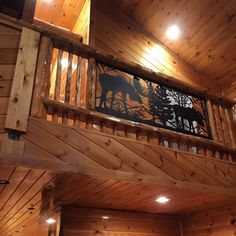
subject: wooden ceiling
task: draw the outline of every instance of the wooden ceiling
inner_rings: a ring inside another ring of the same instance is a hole
[[[84,176],[77,174],[58,174],[48,171],[10,166],[0,166],[0,179],[7,179],[10,183],[6,185],[0,185],[0,235],[9,236],[17,235],[18,236],[23,236],[27,234],[38,236],[42,235],[46,235],[47,229],[45,222],[45,216],[41,214],[40,209],[44,208],[52,199],[42,197],[42,191],[46,188],[52,190],[52,194],[55,206],[77,206],[99,208],[128,210],[145,212],[160,213],[181,214],[198,210],[212,208],[218,206],[235,203],[235,197],[216,194],[195,192],[187,190],[162,187],[148,184],[141,184],[95,177]],[[159,195],[164,195],[170,198],[170,202],[164,205],[158,204],[154,201]]]
[[[190,1],[178,0],[119,0],[121,1],[111,0],[112,4],[127,16],[133,21],[140,26],[153,37],[164,45],[195,68],[214,84],[225,91],[226,95],[230,92],[232,98],[236,98],[236,52],[235,48],[236,42],[236,0],[210,0],[202,1],[194,0]],[[166,36],[166,29],[173,24],[179,25],[181,31],[181,35],[179,39],[175,41],[169,40]]]
[[[171,188],[146,184],[141,184],[123,181],[77,175],[66,174],[58,176],[55,182],[55,189],[53,193],[55,197],[55,204],[59,206],[79,206],[97,208],[116,209],[155,213],[176,214],[182,215],[183,214],[200,210],[207,209],[222,205],[236,203],[235,197],[227,197],[223,195],[208,193],[203,193],[180,189]],[[154,201],[160,196],[166,196],[171,200],[166,204],[159,204]]]
[[[36,8],[35,13],[35,18],[37,18],[41,20],[43,20],[51,24],[72,30],[80,13],[83,6],[85,2],[85,0],[59,0],[53,1],[37,0]]]

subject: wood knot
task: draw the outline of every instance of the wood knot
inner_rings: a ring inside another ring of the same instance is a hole
[[[232,219],[230,222],[231,225],[234,225],[235,223],[235,219]]]
[[[14,103],[17,103],[19,101],[18,97],[14,97],[13,100]]]

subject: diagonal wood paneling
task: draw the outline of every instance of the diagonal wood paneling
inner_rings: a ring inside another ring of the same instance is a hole
[[[121,171],[138,173],[166,178],[172,180],[179,180],[188,182],[205,184],[215,186],[230,187],[236,184],[235,175],[236,177],[236,165],[215,159],[206,158],[200,155],[192,155],[183,151],[165,148],[159,146],[151,143],[133,140],[123,137],[114,136],[99,132],[91,131],[74,127],[73,128],[37,119],[32,119],[29,125],[28,133],[23,137],[36,147],[43,149],[51,155],[63,161],[81,164],[88,164],[95,167]],[[40,136],[36,135],[40,132]]]

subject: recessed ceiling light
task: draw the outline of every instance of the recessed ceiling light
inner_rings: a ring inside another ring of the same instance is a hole
[[[105,220],[109,219],[109,216],[102,216],[102,219],[106,219]]]
[[[52,218],[50,218],[45,221],[49,224],[52,224],[56,222],[56,220]]]
[[[164,196],[160,196],[162,197],[158,197],[156,200],[156,202],[163,204],[168,202],[170,199]]]
[[[178,38],[180,34],[180,30],[178,26],[174,25],[173,25],[169,27],[167,31],[167,37],[172,40],[174,40]]]
[[[10,184],[10,181],[9,180],[5,180],[1,179],[0,182],[1,185],[5,185]]]

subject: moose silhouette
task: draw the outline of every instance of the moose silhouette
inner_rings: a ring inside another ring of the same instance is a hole
[[[99,75],[99,79],[102,91],[100,99],[99,107],[102,108],[102,107],[107,108],[106,100],[107,98],[107,93],[110,91],[112,93],[110,110],[111,109],[113,109],[114,99],[117,93],[121,93],[122,99],[122,100],[126,114],[128,114],[126,102],[127,100],[127,95],[129,95],[130,100],[135,101],[136,101],[140,104],[142,104],[142,99],[134,85],[133,87],[126,79],[119,75],[113,75],[105,73],[100,73]]]
[[[187,120],[189,124],[189,131],[195,133],[193,123],[194,121],[198,123],[197,124],[203,127],[204,125],[204,121],[203,123],[204,118],[202,114],[200,112],[193,108],[188,107],[184,107],[177,105],[173,105],[172,107],[175,114],[175,118],[177,126],[177,128],[183,129],[184,131],[184,120]]]

